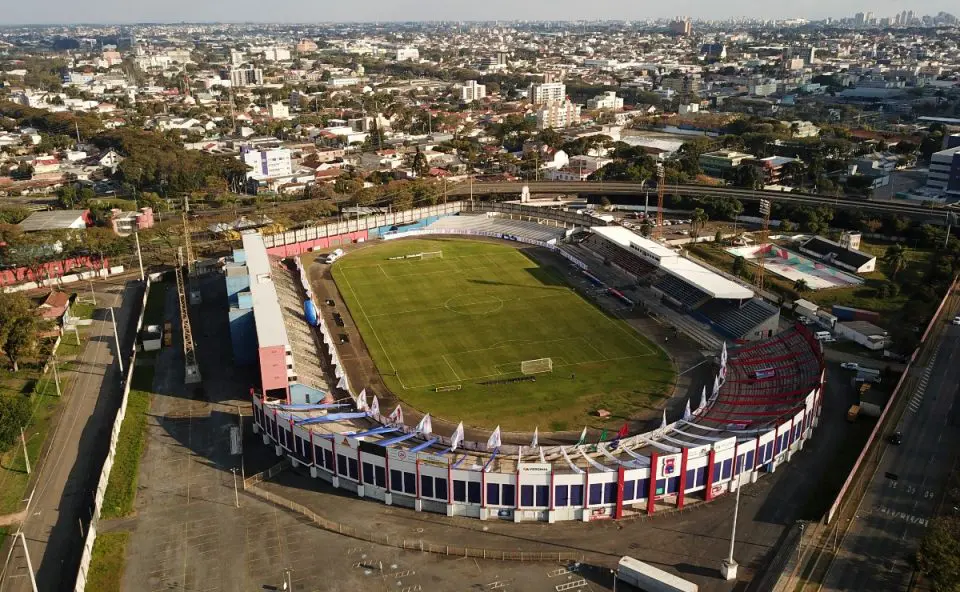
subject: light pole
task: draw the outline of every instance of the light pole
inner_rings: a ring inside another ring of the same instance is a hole
[[[233,479],[235,494],[235,508],[239,508],[238,486],[237,483],[237,468],[230,468],[233,475]]]
[[[114,333],[116,350],[117,359],[119,367],[121,374],[123,371],[123,366],[121,350],[118,335],[113,306],[109,308],[112,321],[113,333]]]
[[[88,279],[88,281],[93,304],[96,305],[96,299],[95,294],[92,283],[92,279]]]
[[[145,279],[143,267],[142,257],[138,232],[134,232],[138,260],[141,282]]]
[[[21,426],[20,433],[21,437],[21,441],[23,449],[26,472],[29,476],[31,472],[31,467],[29,457],[29,455],[26,443],[23,429]]]
[[[721,569],[721,574],[724,579],[728,581],[737,579],[738,565],[733,556],[734,552],[736,529],[738,514],[741,484],[738,481],[737,485],[735,505],[728,558],[722,562]]]
[[[55,356],[52,359],[53,372],[54,376],[56,389],[58,397],[62,396],[59,378],[57,364],[57,360]],[[79,343],[79,337],[78,339],[78,345]]]

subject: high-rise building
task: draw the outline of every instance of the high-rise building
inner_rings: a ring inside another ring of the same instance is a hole
[[[564,83],[560,82],[549,82],[531,84],[529,88],[528,95],[529,100],[534,104],[544,104],[549,102],[562,101],[566,96],[566,87]]]
[[[259,86],[263,84],[263,74],[261,69],[249,67],[250,68],[230,69],[228,76],[233,87],[255,86]]]
[[[580,115],[581,107],[572,103],[568,98],[561,101],[551,101],[544,105],[536,112],[537,128],[541,130],[552,128],[560,129],[580,124]]]
[[[949,197],[960,197],[960,145],[934,153],[931,157],[926,188]]]
[[[468,103],[474,101],[482,99],[486,96],[486,86],[482,84],[478,84],[475,80],[470,80],[465,82],[461,89],[461,100]]]
[[[690,36],[692,33],[692,25],[690,19],[686,17],[680,18],[670,23],[669,28],[671,33],[683,36]]]

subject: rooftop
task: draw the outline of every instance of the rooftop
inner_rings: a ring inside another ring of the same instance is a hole
[[[250,279],[250,290],[253,302],[254,316],[259,348],[282,345],[289,351],[290,346],[275,285],[273,281],[269,258],[261,235],[256,232],[244,232],[241,237]]]
[[[60,230],[74,228],[82,228],[86,226],[87,210],[55,210],[49,211],[35,212],[22,221],[19,225],[20,229],[25,232],[43,231],[50,230]]]

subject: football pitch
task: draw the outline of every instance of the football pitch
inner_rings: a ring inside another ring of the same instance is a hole
[[[605,313],[573,291],[556,269],[542,267],[518,250],[506,244],[458,239],[415,240],[384,243],[358,250],[334,264],[333,277],[388,388],[413,407],[451,421],[491,428],[500,425],[506,430],[579,430],[583,425],[618,427],[624,419],[641,415],[671,391],[675,372],[665,353],[623,321]],[[536,381],[524,380],[520,362],[542,358],[552,359],[553,372],[535,374]],[[441,250],[442,258],[390,260],[394,257]],[[599,407],[613,413],[606,423],[594,414]]]

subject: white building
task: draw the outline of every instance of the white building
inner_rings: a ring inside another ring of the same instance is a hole
[[[572,103],[569,99],[553,101],[546,104],[536,112],[537,128],[541,130],[552,128],[558,129],[578,125],[580,122],[580,115],[581,107]]]
[[[290,117],[289,107],[283,104],[278,102],[279,103],[270,103],[268,111],[270,117],[274,119],[289,119]]]
[[[754,80],[750,82],[749,89],[750,95],[763,97],[772,95],[776,93],[778,88],[778,84],[776,80],[769,79],[767,80]]]
[[[931,158],[926,188],[945,196],[960,197],[960,145],[934,153]]]
[[[419,61],[420,58],[418,49],[406,47],[407,48],[398,48],[396,52],[396,61]]]
[[[538,105],[553,102],[558,102],[563,101],[566,97],[566,88],[564,83],[560,82],[547,82],[543,83],[535,83],[530,85],[528,92],[528,97],[531,102]]]
[[[796,138],[818,137],[821,129],[809,121],[797,120],[789,122],[792,132],[792,136]],[[794,128],[794,123],[798,127]]]
[[[284,48],[277,46],[263,48],[262,52],[266,61],[287,61],[291,59],[291,53],[289,49]]]
[[[246,150],[242,152],[242,159],[245,164],[250,166],[252,170],[247,172],[247,178],[259,180],[292,174],[291,151],[285,148],[272,148],[274,149]]]
[[[694,114],[699,112],[699,103],[686,103],[678,105],[678,114],[683,115]]]
[[[617,96],[615,91],[607,91],[588,100],[587,104],[587,108],[591,110],[612,110],[619,111],[623,109],[624,99]]]
[[[257,68],[246,68],[242,69],[232,69],[229,74],[232,87],[255,86],[259,86],[263,84],[263,74],[261,69]]]
[[[482,84],[478,84],[475,80],[470,80],[465,83],[461,89],[461,100],[468,103],[474,101],[482,99],[486,96],[486,86]]]

